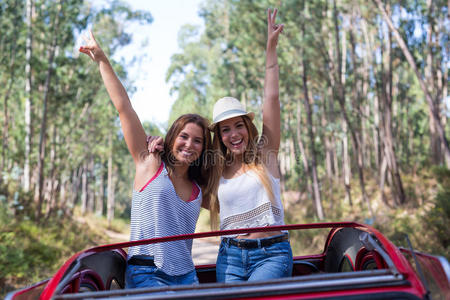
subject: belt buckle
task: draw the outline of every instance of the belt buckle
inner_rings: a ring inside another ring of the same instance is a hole
[[[237,246],[240,248],[245,248],[245,241],[241,240],[243,239],[238,239],[237,242]]]

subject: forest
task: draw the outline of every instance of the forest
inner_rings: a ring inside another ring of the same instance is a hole
[[[185,25],[176,37],[181,51],[172,56],[166,79],[176,100],[171,109],[167,127],[182,113],[196,112],[210,119],[214,102],[225,95],[237,98],[251,111],[260,112],[263,94],[267,7],[278,7],[279,13],[277,19],[286,26],[278,45],[282,126],[282,143],[279,155],[283,197],[287,223],[342,221],[357,221],[372,225],[395,241],[402,241],[406,232],[417,249],[450,257],[448,226],[450,215],[450,127],[447,121],[450,115],[449,78],[449,2],[441,0],[314,0],[204,0],[197,11],[205,26]],[[153,21],[151,4],[146,11],[135,11],[122,1],[110,1],[101,8],[82,0],[1,0],[0,5],[0,262],[0,287],[2,291],[25,277],[31,269],[35,277],[43,274],[38,260],[19,266],[10,262],[11,256],[22,260],[35,256],[44,261],[53,255],[62,256],[55,248],[50,252],[26,249],[24,241],[43,228],[70,222],[78,215],[95,215],[104,217],[109,227],[116,220],[129,218],[134,165],[124,142],[117,114],[109,99],[95,65],[85,57],[80,57],[74,41],[92,26],[100,44],[109,57],[133,41],[133,35],[125,29],[133,22],[150,25]],[[131,96],[135,90],[124,62],[112,60],[113,67]],[[147,121],[144,126],[148,134],[164,136],[165,130]],[[314,244],[314,236],[300,237],[304,243]],[[254,118],[261,127],[261,115]],[[51,235],[61,236],[54,227]],[[138,53],[130,53],[138,60]]]

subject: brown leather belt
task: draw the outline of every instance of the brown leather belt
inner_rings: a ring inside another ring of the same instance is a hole
[[[243,239],[227,238],[223,238],[222,241],[227,244],[241,248],[247,249],[256,248],[268,247],[276,243],[284,241],[289,239],[288,234],[286,234],[282,236],[276,236],[272,238],[256,239]]]

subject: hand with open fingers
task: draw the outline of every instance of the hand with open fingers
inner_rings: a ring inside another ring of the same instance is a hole
[[[79,49],[80,52],[85,54],[89,56],[93,61],[98,62],[102,60],[102,59],[106,59],[106,56],[103,51],[98,44],[91,30],[89,30],[89,37],[87,37],[83,35],[83,38],[86,44],[85,46],[81,46]]]
[[[276,24],[276,17],[278,9],[277,11],[276,7],[273,11],[269,8],[267,11],[267,25],[268,33],[267,42],[269,46],[277,46],[278,40],[279,35],[283,32],[284,24]]]
[[[158,136],[147,136],[147,145],[148,151],[149,153],[153,153],[162,152],[164,148],[164,141],[162,137]]]

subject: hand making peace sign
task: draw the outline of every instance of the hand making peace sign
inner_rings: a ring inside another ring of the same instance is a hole
[[[83,38],[87,45],[79,47],[79,51],[89,56],[93,61],[98,62],[104,59],[106,59],[106,57],[103,51],[99,45],[98,44],[91,30],[89,30],[89,37],[83,36]]]
[[[276,21],[277,9],[274,9],[272,14],[270,7],[267,11],[267,25],[268,35],[267,39],[268,47],[275,47],[277,46],[278,38],[279,34],[283,32],[284,24],[276,24]]]

